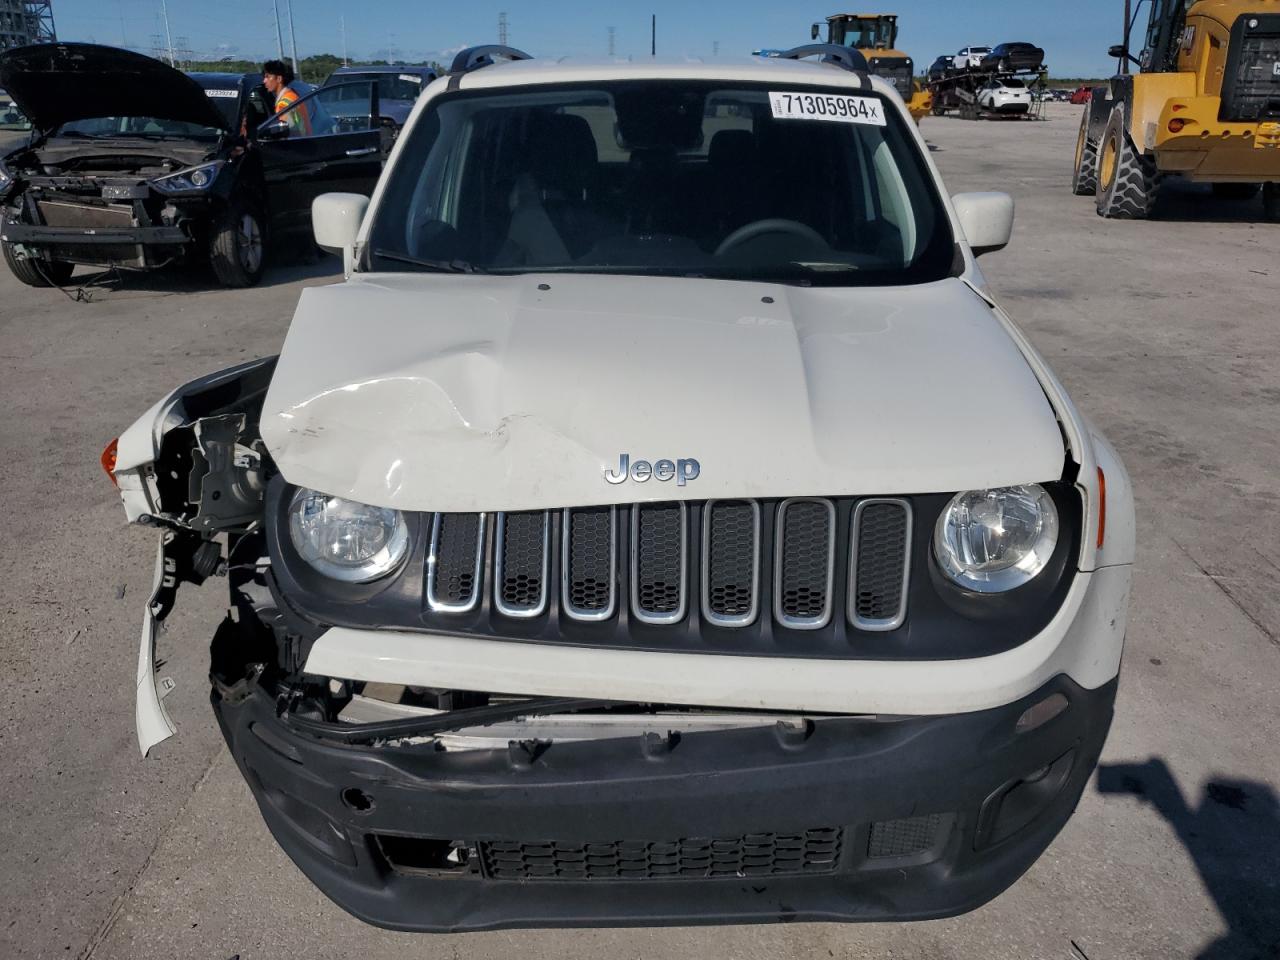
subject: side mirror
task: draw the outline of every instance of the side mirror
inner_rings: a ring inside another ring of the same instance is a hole
[[[370,204],[370,198],[361,194],[345,193],[326,193],[315,198],[312,203],[312,220],[314,237],[317,245],[329,251],[342,253],[344,262],[344,275],[349,276],[354,269],[355,243],[365,214]]]
[[[290,136],[290,125],[286,120],[271,118],[258,127],[257,132],[258,139],[266,141],[276,141],[286,139]]]
[[[820,24],[814,23],[811,27],[811,39],[815,41],[819,39],[820,33]]]
[[[1108,57],[1120,59],[1127,58],[1128,54],[1127,48],[1122,44],[1117,44],[1109,47],[1108,52]]]
[[[1003,249],[1010,242],[1014,217],[1014,200],[1008,194],[997,192],[977,192],[953,195],[952,202],[962,230],[975,256]]]

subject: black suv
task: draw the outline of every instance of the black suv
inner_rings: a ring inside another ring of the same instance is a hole
[[[276,115],[257,75],[209,73],[185,74],[157,60],[122,49],[79,43],[52,43],[17,48],[0,55],[0,84],[33,124],[31,140],[0,158],[1,235],[4,260],[18,279],[32,286],[60,285],[68,280],[75,264],[150,269],[181,260],[208,258],[219,281],[230,287],[250,286],[261,279],[267,236],[298,232],[310,244],[310,203],[318,194],[338,190],[371,194],[380,172],[388,136],[380,126],[377,83],[367,81],[313,90],[288,109],[299,116]]]

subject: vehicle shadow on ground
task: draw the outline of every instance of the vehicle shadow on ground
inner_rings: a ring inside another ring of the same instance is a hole
[[[151,271],[106,270],[80,267],[62,290],[77,299],[95,299],[112,295],[150,293],[161,295],[212,292],[224,290],[211,271],[202,265],[175,265]],[[267,288],[308,280],[339,279],[342,273],[342,259],[335,256],[323,256],[311,262],[290,261],[269,263],[256,287]]]
[[[1280,801],[1271,785],[1255,781],[1224,779],[1207,782],[1197,808],[1191,808],[1164,760],[1155,757],[1143,763],[1100,765],[1097,786],[1102,794],[1129,794],[1150,804],[1173,828],[1191,856],[1229,931],[1199,952],[1196,960],[1267,960],[1280,956],[1280,811]]]
[[[1152,215],[1154,220],[1181,222],[1200,222],[1271,223],[1265,213],[1261,194],[1247,200],[1234,200],[1214,196],[1211,185],[1176,181],[1162,184],[1157,204]]]

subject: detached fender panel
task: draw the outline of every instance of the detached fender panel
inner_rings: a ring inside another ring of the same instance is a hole
[[[271,466],[257,429],[263,400],[275,366],[274,356],[235,366],[184,385],[153,406],[121,435],[117,443],[114,475],[129,521],[162,527],[152,590],[143,612],[137,663],[135,721],[139,746],[143,756],[177,731],[162,702],[174,684],[156,676],[156,643],[160,625],[174,605],[177,591],[182,582],[200,583],[223,569],[219,532],[249,532],[261,524],[263,489]]]

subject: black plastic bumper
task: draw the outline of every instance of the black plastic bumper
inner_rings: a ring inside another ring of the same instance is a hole
[[[97,227],[93,228],[71,227],[56,227],[9,222],[0,231],[0,235],[5,241],[31,245],[51,244],[64,245],[80,245],[91,247],[122,244],[137,245],[181,245],[190,242],[192,238],[178,226],[142,227]]]
[[[1116,683],[1088,692],[1062,676],[1018,703],[977,713],[891,720],[822,719],[804,731],[782,726],[693,734],[662,743],[651,737],[447,753],[427,747],[346,747],[297,733],[277,717],[273,702],[260,690],[234,703],[213,694],[215,713],[269,827],[286,852],[323,892],[352,914],[378,926],[421,932],[512,927],[716,923],[804,920],[902,920],[944,917],[974,909],[1001,893],[1037,859],[1068,819],[1096,763],[1110,724]],[[1067,708],[1033,731],[1015,733],[1018,717],[1053,693],[1067,697]],[[778,843],[817,836],[816,856],[778,853]],[[430,856],[453,845],[453,859]],[[715,870],[736,863],[731,876]]]

